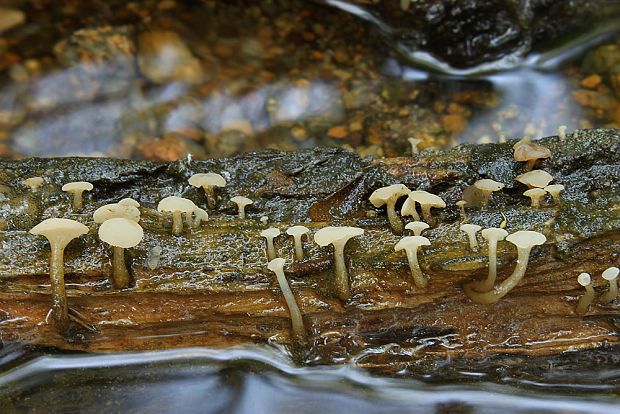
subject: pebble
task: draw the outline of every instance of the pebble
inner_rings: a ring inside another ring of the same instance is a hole
[[[348,133],[348,131],[346,127],[342,126],[334,126],[327,131],[327,135],[330,137],[338,139],[342,139],[347,137]]]
[[[594,88],[600,84],[602,79],[599,75],[595,74],[594,74],[587,77],[581,81],[581,85],[584,87],[589,88]]]
[[[25,22],[25,14],[21,11],[16,9],[2,8],[0,6],[0,34],[6,31],[21,25]]]

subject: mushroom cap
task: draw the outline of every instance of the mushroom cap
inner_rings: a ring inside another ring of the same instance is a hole
[[[170,196],[161,200],[158,204],[157,209],[158,211],[169,212],[179,211],[184,213],[193,212],[196,208],[195,204],[191,200],[180,197],[174,196]]]
[[[534,170],[521,174],[515,178],[516,180],[530,187],[535,187],[542,188],[548,185],[554,178],[547,172],[543,170]]]
[[[532,247],[536,245],[543,245],[546,241],[546,237],[542,234],[538,232],[532,231],[518,231],[511,234],[506,237],[506,240],[512,243],[519,248],[527,248]]]
[[[141,226],[134,221],[123,218],[113,218],[105,221],[100,227],[98,233],[100,239],[105,242],[115,247],[130,248],[139,244],[143,237],[143,230]]]
[[[414,213],[417,214],[417,211],[415,207],[415,200],[409,197],[407,197],[401,208],[401,214],[403,217],[406,216],[414,216]]]
[[[64,247],[73,239],[88,232],[88,227],[74,220],[59,218],[49,218],[38,224],[30,230],[30,234],[42,235],[48,239],[52,245],[54,243]]]
[[[197,206],[193,212],[196,216],[196,218],[200,220],[201,221],[207,221],[209,217],[207,212],[203,209],[198,207]]]
[[[441,208],[445,208],[446,206],[445,202],[438,196],[434,194],[424,191],[411,191],[408,197],[423,205],[429,205],[432,207]]]
[[[45,180],[41,177],[32,177],[22,181],[22,185],[23,184],[32,188],[38,188],[44,181]]]
[[[89,191],[93,189],[93,184],[92,184],[88,182],[69,182],[71,183],[64,184],[62,187],[62,191],[70,192],[85,191]]]
[[[528,135],[526,135],[520,140],[516,142],[513,146],[513,150],[522,145],[531,143],[531,137]]]
[[[528,190],[527,190],[522,194],[528,197],[534,198],[538,198],[543,197],[548,192],[542,188],[533,188]]]
[[[419,230],[421,231],[429,228],[430,227],[427,223],[419,221],[414,221],[405,225],[406,229],[414,231]]]
[[[469,234],[470,233],[474,233],[474,234],[482,229],[482,227],[478,225],[468,223],[460,226],[460,230],[461,230]]]
[[[611,267],[602,272],[602,276],[604,279],[609,281],[617,278],[620,271],[617,267]]]
[[[405,185],[401,184],[395,184],[389,186],[380,188],[374,191],[369,198],[369,200],[375,207],[379,207],[387,203],[390,201],[394,201],[401,197],[410,193],[410,191]]]
[[[335,227],[329,226],[321,229],[317,231],[314,235],[314,241],[320,246],[326,246],[332,243],[346,241],[351,238],[362,235],[365,231],[363,229],[355,227]]]
[[[124,198],[117,203],[120,205],[127,205],[139,208],[140,206],[139,202],[131,198]]]
[[[394,247],[395,251],[405,250],[410,249],[416,249],[421,246],[427,246],[431,244],[429,240],[425,237],[421,236],[406,236],[401,239]]]
[[[550,149],[542,145],[530,142],[519,145],[514,149],[514,159],[519,162],[532,160],[544,158],[548,158],[552,155]]]
[[[220,174],[214,173],[198,173],[191,176],[188,181],[191,186],[198,187],[211,186],[224,187],[226,184],[226,180]]]
[[[561,184],[554,184],[552,185],[548,185],[544,187],[545,188],[543,189],[552,194],[559,194],[559,192],[564,190],[566,188]]]
[[[280,230],[274,227],[270,227],[270,228],[264,230],[259,234],[263,237],[268,238],[274,238],[280,235],[281,234]]]
[[[581,273],[578,277],[577,279],[579,284],[584,287],[590,285],[591,281],[591,276],[587,273]]]
[[[463,206],[467,205],[467,201],[463,200],[460,200],[455,203],[458,207]]]
[[[253,201],[251,199],[241,196],[236,196],[229,199],[234,203],[235,203],[239,206],[246,206],[250,204],[253,204]]]
[[[309,230],[306,226],[297,225],[287,229],[286,232],[289,236],[301,235],[305,234],[309,232]]]
[[[508,233],[507,231],[501,228],[488,228],[483,230],[482,230],[481,234],[484,239],[487,240],[493,239],[496,240],[504,240]]]
[[[269,262],[267,266],[269,270],[274,271],[283,269],[285,263],[285,259],[281,258],[275,258]]]
[[[138,222],[140,218],[140,211],[136,207],[129,205],[125,205],[118,203],[110,204],[98,208],[93,214],[93,218],[96,223],[102,223],[113,218],[125,218],[133,221]]]
[[[473,185],[480,190],[490,192],[498,191],[505,187],[506,186],[502,183],[497,182],[491,179],[480,179],[482,180],[477,180]]]

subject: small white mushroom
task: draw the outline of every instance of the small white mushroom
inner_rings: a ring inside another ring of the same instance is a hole
[[[196,208],[195,204],[190,200],[175,196],[163,198],[158,204],[157,210],[161,212],[171,212],[173,218],[172,235],[180,235],[183,228],[183,224],[182,213],[193,212]]]
[[[274,238],[280,235],[281,233],[279,229],[272,227],[261,231],[260,235],[266,238],[267,252],[267,257],[268,261],[272,261],[277,257],[277,253],[274,244]]]
[[[460,226],[460,230],[464,232],[468,235],[469,246],[471,251],[477,251],[478,245],[476,237],[476,233],[482,229],[482,227],[478,225],[472,224],[464,224]]]
[[[192,223],[194,227],[199,227],[203,222],[207,222],[209,218],[208,213],[204,210],[198,207],[197,206],[193,212],[193,213],[195,217],[193,223]]]
[[[409,198],[420,204],[423,218],[429,225],[432,225],[434,222],[433,218],[431,214],[431,208],[445,208],[446,206],[445,202],[438,196],[428,192],[424,191],[410,191]]]
[[[606,304],[614,300],[618,295],[617,278],[620,272],[620,270],[616,267],[611,267],[602,272],[602,277],[609,282],[609,289],[607,292],[600,296],[599,301],[602,304]]]
[[[468,297],[473,301],[480,304],[484,304],[495,303],[504,296],[518,284],[520,280],[524,277],[529,259],[529,255],[533,246],[545,244],[546,238],[543,234],[533,231],[518,231],[507,236],[506,240],[514,244],[517,248],[518,255],[517,264],[512,274],[497,287],[487,292],[481,293],[474,291],[470,285],[465,285],[464,290]]]
[[[208,205],[210,209],[214,208],[215,204],[215,198],[214,187],[224,187],[226,184],[226,180],[220,175],[216,173],[199,173],[191,176],[188,181],[190,185],[198,188],[201,187],[204,189],[206,196]]]
[[[131,198],[124,198],[118,202],[118,204],[123,205],[127,205],[132,206],[136,208],[140,208],[140,206],[139,202]]]
[[[88,232],[88,227],[76,221],[67,219],[55,218],[50,218],[38,224],[30,230],[30,234],[41,235],[47,238],[51,246],[50,265],[50,274],[52,297],[52,316],[57,329],[64,330],[68,325],[68,309],[64,278],[64,250],[68,243],[75,238]]]
[[[280,289],[284,296],[289,312],[291,319],[293,337],[299,342],[305,342],[305,329],[304,329],[302,316],[294,296],[286,279],[283,268],[286,261],[282,258],[275,258],[268,263],[268,269],[274,272],[276,275]]]
[[[238,208],[238,213],[239,219],[245,219],[245,207],[248,205],[253,204],[253,202],[251,199],[241,196],[235,196],[230,199],[233,203],[237,204]]]
[[[423,140],[411,137],[407,139],[411,146],[412,155],[415,156],[419,154],[419,144],[423,142],[421,141]],[[408,5],[409,1],[409,0],[406,0]]]
[[[334,247],[335,270],[336,282],[336,288],[340,299],[345,300],[349,298],[350,294],[348,275],[344,258],[344,248],[349,239],[363,234],[365,230],[355,227],[326,227],[321,229],[314,234],[314,241],[320,246],[326,246],[331,243]]]
[[[415,221],[420,221],[421,219],[418,213],[417,213],[415,200],[411,199],[412,198],[407,197],[401,208],[401,216],[405,217],[406,216],[411,216],[413,217]]]
[[[489,228],[482,230],[481,234],[483,238],[487,240],[488,244],[489,270],[487,280],[480,282],[474,282],[470,284],[471,288],[479,292],[486,292],[491,290],[495,283],[497,272],[497,242],[505,239],[508,234],[508,232],[501,228]]]
[[[562,125],[557,128],[558,133],[558,136],[560,140],[560,141],[564,141],[566,138],[566,134],[567,126],[566,125]]]
[[[309,229],[304,226],[298,225],[290,228],[286,230],[286,233],[294,238],[295,248],[295,255],[297,260],[299,261],[303,260],[304,255],[302,245],[302,236],[308,233]]]
[[[520,162],[526,162],[525,171],[529,171],[532,170],[535,164],[538,159],[549,158],[551,155],[551,151],[546,147],[542,145],[530,142],[528,143],[524,143],[515,148],[513,155],[515,161]]]
[[[75,212],[81,210],[83,202],[82,201],[82,193],[85,191],[90,191],[93,189],[93,185],[88,182],[72,182],[66,184],[62,186],[62,191],[68,192],[73,195],[73,208]]]
[[[428,279],[424,276],[418,263],[417,254],[419,247],[430,245],[430,241],[426,238],[421,236],[406,236],[399,241],[395,246],[395,251],[405,250],[413,279],[417,287],[422,288],[426,287],[428,284]]]
[[[140,219],[140,211],[136,207],[129,205],[123,205],[119,203],[113,204],[108,204],[98,208],[93,214],[93,218],[95,223],[99,224],[113,218],[124,218],[129,219],[137,223]]]
[[[388,218],[391,228],[397,233],[402,233],[403,229],[403,225],[402,221],[398,216],[395,210],[395,204],[399,198],[410,193],[410,191],[404,184],[395,184],[375,190],[370,196],[369,200],[373,205],[375,207],[379,207],[385,204]]]
[[[547,186],[554,178],[547,172],[543,170],[534,170],[521,174],[515,178],[516,180],[524,184],[529,188],[543,188]]]
[[[531,200],[531,207],[534,208],[539,208],[542,200],[544,200],[544,196],[545,196],[547,192],[544,189],[540,188],[534,188],[527,190],[522,194],[525,196],[530,198]]]
[[[591,276],[587,273],[581,273],[578,277],[578,283],[585,288],[586,292],[579,300],[577,305],[576,312],[579,315],[584,315],[587,311],[594,299],[595,293],[593,288],[591,284]]]
[[[420,236],[423,230],[427,229],[430,227],[427,223],[419,221],[409,222],[405,227],[406,229],[411,230],[412,230],[415,236]]]
[[[482,192],[482,198],[481,203],[483,208],[487,208],[489,202],[490,196],[492,192],[498,191],[505,187],[504,183],[500,183],[490,179],[482,179],[475,182],[474,186]]]
[[[28,186],[34,192],[36,192],[39,187],[44,183],[44,179],[41,177],[32,177],[22,181],[22,184]]]
[[[459,209],[461,220],[466,221],[467,219],[467,215],[465,209],[466,204],[467,206],[467,202],[464,200],[460,200],[456,202],[456,204],[459,208]]]
[[[116,288],[124,288],[129,285],[130,279],[128,271],[125,264],[124,255],[124,249],[133,247],[140,243],[143,237],[143,230],[141,226],[133,220],[129,220],[125,218],[112,218],[104,222],[100,227],[98,233],[100,239],[113,247],[113,258],[112,262],[113,268],[113,281]]]
[[[549,193],[550,193],[556,205],[560,205],[562,200],[560,194],[560,192],[564,190],[564,186],[560,184],[556,184],[552,185],[549,185],[543,188]]]

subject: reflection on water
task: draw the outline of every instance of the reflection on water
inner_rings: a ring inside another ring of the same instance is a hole
[[[412,413],[494,413],[499,407],[508,412],[533,413],[620,413],[617,399],[597,393],[597,389],[572,395],[556,393],[543,395],[517,387],[487,384],[467,385],[429,385],[418,381],[380,378],[372,377],[350,366],[331,368],[300,368],[293,365],[284,356],[266,348],[221,350],[190,349],[115,355],[88,355],[42,356],[0,375],[0,402],[4,413],[26,412],[38,407],[54,407],[55,412],[96,412],[100,413],[137,412],[162,413],[169,412],[240,413],[336,413],[346,412],[383,413],[407,412]]]

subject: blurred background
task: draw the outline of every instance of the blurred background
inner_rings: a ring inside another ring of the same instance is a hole
[[[318,146],[343,146],[364,155],[395,156],[410,152],[409,136],[421,139],[420,148],[447,147],[463,142],[495,142],[502,134],[509,137],[554,135],[561,124],[573,128],[616,127],[620,124],[620,72],[619,1],[594,0],[575,1],[513,0],[353,0],[297,1],[293,0],[163,1],[33,1],[0,1],[0,157],[106,156],[137,159],[174,160],[192,154],[192,158],[224,157],[265,148],[288,150]]]

